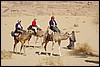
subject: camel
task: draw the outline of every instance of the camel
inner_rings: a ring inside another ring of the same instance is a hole
[[[31,35],[28,40],[28,45],[30,48],[29,42],[32,36],[33,35],[35,38],[36,36],[35,45],[36,45],[38,39],[41,38],[41,40],[44,34],[44,30],[43,32],[42,29],[38,29],[38,31],[37,29],[38,35],[33,34]],[[27,29],[28,30],[30,30],[34,32],[35,31],[31,30],[32,26],[31,24]],[[34,47],[35,49],[35,46]]]
[[[21,34],[17,35],[19,36],[13,36],[13,32],[14,33],[12,30],[11,34],[14,38],[14,45],[13,52],[17,53],[16,52],[18,51],[15,52],[15,48],[17,44],[17,43],[21,42],[20,55],[21,53],[21,51],[23,47],[24,53],[26,56],[25,51],[25,46],[24,45],[26,41],[30,39],[30,37],[35,33],[31,30],[26,30],[28,31],[25,31]]]
[[[50,55],[52,56],[52,52],[54,48],[54,45],[56,42],[58,42],[58,45],[59,45],[58,50],[59,50],[59,56],[61,56],[60,45],[61,44],[61,40],[67,40],[69,36],[69,33],[68,32],[65,32],[65,33],[58,33],[58,32],[54,32],[50,30],[50,28],[49,27],[47,27],[47,31],[45,33],[44,37],[43,37],[43,42],[42,42],[42,45],[41,45],[43,49],[43,45],[44,45],[44,48],[47,56],[47,49],[46,49],[46,46],[47,46],[48,42],[51,41],[52,42],[52,50]],[[41,54],[41,49],[39,53],[39,56]],[[45,44],[45,45],[44,44]]]

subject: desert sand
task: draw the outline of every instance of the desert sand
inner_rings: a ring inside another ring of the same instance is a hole
[[[94,53],[99,54],[99,2],[97,1],[59,1],[8,1],[10,2],[5,1],[1,1],[1,50],[3,50],[12,51],[14,42],[13,38],[11,35],[11,31],[14,31],[15,27],[13,26],[17,23],[16,22],[18,19],[22,21],[22,26],[24,27],[25,31],[29,25],[30,25],[32,20],[35,18],[37,18],[37,22],[41,27],[44,30],[44,32],[49,24],[48,23],[52,15],[56,16],[55,17],[56,22],[57,21],[59,29],[63,32],[68,31],[69,33],[73,30],[74,30],[76,35],[76,38],[75,47],[77,43],[83,44],[81,43],[87,43],[94,51]],[[69,40],[62,41],[61,44],[61,51],[62,55],[61,57],[57,56],[47,56],[44,54],[38,55],[40,48],[39,48],[41,44],[40,40],[37,41],[40,42],[36,44],[36,48],[31,47],[27,47],[26,50],[26,56],[21,55],[12,53],[12,58],[10,59],[1,59],[1,66],[99,66],[99,64],[87,62],[85,61],[88,60],[99,61],[99,57],[82,57],[70,55],[69,52],[73,50],[66,49],[62,48],[65,47],[69,44]],[[58,52],[58,47],[57,42],[54,47],[53,53],[57,54]],[[51,50],[51,42],[49,42],[47,48],[47,50],[50,54]],[[32,36],[32,38],[29,45],[34,46],[34,40],[35,40]],[[19,52],[21,44],[19,42],[17,46],[17,51]],[[28,45],[27,40],[25,44],[26,45]],[[73,26],[76,24],[78,26]],[[23,54],[23,51],[22,52]]]

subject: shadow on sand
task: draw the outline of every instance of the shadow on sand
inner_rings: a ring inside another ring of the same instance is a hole
[[[99,61],[89,60],[85,60],[85,62],[96,63],[94,64],[99,64]]]
[[[45,52],[41,52],[41,55],[46,55],[46,54]],[[59,54],[54,54],[54,53],[51,55],[55,56],[59,56]],[[40,55],[39,52],[34,52],[39,55]],[[50,57],[51,53],[47,53],[48,56],[49,55]]]
[[[29,45],[31,46],[26,45],[25,47],[27,48],[30,47],[35,48],[33,47],[37,48],[41,48],[41,46],[33,46]]]
[[[26,56],[26,54],[22,53],[20,54],[20,52],[16,52],[10,51],[10,53],[15,54],[21,55]]]
[[[63,47],[63,49],[69,49],[67,47]]]

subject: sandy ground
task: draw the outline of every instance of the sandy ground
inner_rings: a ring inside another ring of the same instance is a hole
[[[30,9],[30,13],[27,12],[31,7],[28,7],[29,5],[22,5],[20,8],[19,5],[13,5],[13,3],[7,3],[6,1],[1,3],[2,4],[1,17],[1,50],[3,50],[12,51],[14,42],[13,39],[13,38],[10,33],[15,29],[14,26],[16,22],[18,19],[22,20],[22,24],[25,30],[30,25],[33,18],[37,18],[37,22],[41,27],[44,31],[45,31],[48,25],[50,18],[53,14],[54,11],[55,18],[58,24],[58,26],[62,32],[69,31],[67,32],[71,32],[73,29],[76,33],[76,41],[75,45],[78,43],[88,43],[95,52],[95,53],[99,54],[99,24],[98,14],[99,10],[98,2],[91,2],[93,3],[87,6],[83,3],[87,3],[85,2],[80,4],[79,2],[74,3],[73,1],[71,2],[64,2],[62,1],[61,3],[59,2],[54,5],[56,3],[51,4],[51,3],[48,5],[49,2],[46,3],[44,8],[45,8],[48,7],[53,9],[51,13],[50,14],[49,9],[48,9],[47,13],[45,9],[42,10],[43,11],[46,13],[39,13],[33,13],[38,11],[39,12],[39,8],[41,9],[43,2],[39,2],[42,3],[36,6],[37,5],[35,5],[32,10],[34,10],[32,14]],[[84,61],[89,60],[99,61],[99,57],[92,57],[82,58],[77,56],[73,56],[69,55],[69,52],[72,50],[64,49],[64,47],[66,47],[69,43],[69,41],[68,40],[62,41],[61,46],[61,51],[62,55],[61,57],[57,56],[47,56],[44,54],[38,55],[38,53],[40,49],[40,44],[41,46],[40,40],[37,40],[40,42],[36,44],[36,48],[30,47],[31,48],[27,47],[26,50],[26,56],[21,55],[17,54],[12,54],[12,58],[11,59],[7,59],[1,60],[1,65],[4,66],[40,66],[44,65],[46,66],[50,65],[57,66],[99,66],[99,64],[87,62]],[[83,5],[86,12],[85,14],[83,11],[83,13],[77,9],[81,7],[76,7],[76,5],[81,6]],[[76,15],[74,15],[70,12],[68,13],[64,12],[66,8],[72,11],[76,10],[75,11],[77,12]],[[56,55],[58,52],[58,47],[57,42],[54,47],[53,53],[54,52]],[[47,50],[50,54],[51,50],[51,42],[49,42],[47,48]],[[34,46],[34,38],[32,38],[29,45]],[[19,51],[21,44],[20,46],[20,42],[17,46],[17,50]],[[15,11],[16,12],[9,12],[12,10],[20,10],[19,12],[19,13]],[[79,27],[74,27],[74,24],[77,24],[78,26]],[[62,5],[57,7],[58,4],[63,4],[63,8]],[[34,8],[37,7],[36,11],[35,12]],[[62,13],[59,11],[57,11],[61,9]],[[22,12],[21,10],[27,11],[25,12]],[[39,3],[35,2],[33,3],[37,4]],[[68,6],[65,7],[66,3]],[[27,45],[27,42],[24,44]],[[8,4],[7,6],[4,4]],[[75,7],[73,7],[74,4]],[[67,8],[69,7],[70,5],[70,8]],[[24,9],[27,8],[27,10]],[[52,7],[49,6],[51,5]],[[73,8],[72,10],[71,7]],[[62,10],[61,8],[62,6]],[[55,11],[54,9],[55,7]],[[23,8],[24,7],[26,8]],[[5,11],[6,10],[8,11]],[[64,30],[65,29],[67,30]]]

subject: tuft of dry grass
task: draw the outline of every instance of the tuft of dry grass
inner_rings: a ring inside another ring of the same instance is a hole
[[[38,64],[37,66],[63,66],[63,64],[60,58],[58,57],[48,57],[41,59],[45,61],[43,63],[43,61]]]
[[[11,59],[12,55],[12,53],[8,51],[4,50],[2,50],[1,53],[1,59]]]
[[[79,33],[81,31],[76,30],[78,31],[75,31],[75,33]]]
[[[74,24],[74,27],[78,27],[78,24]]]
[[[80,53],[88,54],[92,53],[93,50],[92,49],[87,43],[79,44],[80,43],[76,44],[76,48],[73,50]]]
[[[83,44],[77,43],[76,46],[75,50],[74,48],[73,51],[69,54],[74,55],[86,56],[84,57],[89,56],[94,56],[98,57],[99,55],[92,53],[94,52],[91,47],[90,47],[88,43],[81,43]]]

